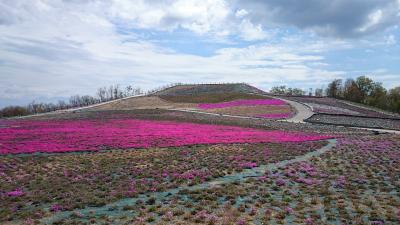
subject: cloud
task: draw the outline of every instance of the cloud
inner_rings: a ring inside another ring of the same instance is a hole
[[[198,1],[192,0],[144,1],[54,0],[50,1],[40,0],[31,1],[15,0],[0,1],[0,105],[13,99],[23,99],[28,102],[35,98],[48,99],[58,96],[62,98],[75,94],[93,94],[98,87],[111,84],[132,84],[147,89],[173,82],[247,82],[265,88],[282,83],[306,83],[312,85],[319,85],[333,78],[342,77],[346,72],[339,68],[332,69],[331,64],[325,54],[329,52],[352,49],[354,45],[350,41],[331,39],[327,40],[321,39],[313,34],[297,32],[279,32],[285,28],[268,28],[271,24],[286,23],[294,25],[293,19],[277,18],[268,23],[266,14],[271,16],[282,10],[278,1],[268,1],[270,5],[254,1],[250,3],[221,1]],[[194,51],[189,54],[168,43],[164,44],[162,35],[168,34],[172,40],[183,30],[192,34],[184,40],[192,42],[195,49],[207,47],[210,40],[227,39],[228,41],[215,43],[207,55],[198,54]],[[382,14],[370,17],[375,21],[364,28],[366,34],[387,20],[386,1],[383,0]],[[386,33],[380,42],[395,45],[398,35]],[[323,22],[314,22],[317,24],[298,26],[303,29],[324,27]],[[346,29],[331,25],[336,29],[335,34],[343,33]],[[143,35],[144,31],[156,33],[153,38]],[[284,10],[293,11],[293,5]],[[315,10],[323,3],[316,3]],[[389,70],[387,74],[397,74]],[[257,12],[262,14],[257,18]]]
[[[344,38],[354,38],[376,33],[396,24],[400,24],[400,2],[397,0],[332,0],[328,1],[312,0],[299,1],[295,0],[238,0],[236,3],[238,7],[247,11],[251,18],[252,22],[262,24],[266,26],[277,26],[282,24],[296,27],[300,29],[309,30],[313,31],[323,36],[330,36]]]
[[[134,1],[123,0],[119,1],[114,1],[111,5],[110,16],[119,20],[123,20],[135,27],[140,28],[167,30],[172,30],[181,27],[197,33],[202,34],[215,31],[221,29],[222,24],[229,15],[230,11],[225,1],[221,0],[212,1],[208,0],[204,1],[196,0],[159,1],[146,1],[142,0]]]

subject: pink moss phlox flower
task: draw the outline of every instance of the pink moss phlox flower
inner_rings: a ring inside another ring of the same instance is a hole
[[[314,223],[313,219],[309,217],[310,218],[307,218],[304,220],[305,224],[309,225],[313,225]]]
[[[267,180],[267,176],[262,176],[257,179],[260,181],[265,182]]]
[[[297,132],[263,130],[258,129],[219,125],[214,125],[187,123],[164,121],[155,121],[132,119],[123,119],[89,120],[82,119],[80,120],[24,121],[12,121],[12,123],[19,124],[19,126],[0,129],[0,142],[3,146],[0,150],[0,154],[9,154],[43,152],[48,152],[93,151],[105,149],[118,149],[139,148],[162,147],[174,147],[199,144],[208,144],[253,143],[271,143],[294,142],[315,141],[330,138],[330,136]]]
[[[305,173],[310,176],[313,177],[317,175],[318,174],[314,167],[310,164],[306,163],[302,163],[301,165],[300,163],[299,170],[304,173]]]
[[[307,163],[304,163],[300,164],[300,171],[305,172],[314,171],[315,169],[313,166]]]
[[[285,176],[289,177],[293,177],[297,175],[296,171],[294,169],[290,168],[288,170],[287,168],[284,172]]]
[[[279,178],[275,181],[276,185],[281,186],[285,185],[286,183],[286,181],[284,180],[285,179]]]
[[[285,211],[287,214],[291,214],[295,211],[290,207],[285,207]]]
[[[34,225],[35,223],[35,221],[31,218],[27,218],[24,222],[24,224],[30,225]]]
[[[267,147],[263,152],[263,156],[266,158],[270,156],[270,151]]]
[[[55,204],[50,207],[50,211],[55,212],[61,211],[63,208],[62,206],[58,204]]]
[[[232,161],[240,161],[244,159],[244,156],[242,155],[238,155],[234,156],[230,156],[229,159]]]
[[[239,225],[245,225],[246,223],[246,221],[244,219],[240,218],[238,219],[236,224]]]
[[[180,155],[186,156],[190,155],[190,151],[186,150],[182,150],[181,152],[180,150]]]
[[[329,175],[325,173],[321,173],[318,175],[322,178],[326,178],[330,176]]]
[[[145,222],[145,218],[141,217],[136,217],[136,219],[135,220],[139,223],[144,223]]]
[[[168,171],[164,171],[162,174],[163,179],[164,178],[167,178],[169,175]]]
[[[267,105],[285,105],[287,104],[283,101],[278,99],[254,99],[250,100],[237,100],[228,102],[216,103],[206,103],[198,104],[198,108],[203,109],[210,109],[223,108],[239,106],[248,106]]]
[[[207,219],[209,222],[209,224],[214,224],[218,221],[218,217],[215,215],[211,214],[209,215],[208,215]]]
[[[64,176],[67,177],[69,176],[68,170],[64,169],[63,172]]]
[[[272,212],[272,210],[270,209],[266,209],[264,213],[266,215],[270,215]]]
[[[79,181],[83,179],[83,176],[79,175],[76,176],[71,180],[75,181]]]
[[[296,182],[301,183],[303,183],[307,185],[311,185],[320,184],[320,181],[315,179],[307,178],[301,178],[303,177],[296,179]]]
[[[22,190],[21,188],[18,188],[13,191],[7,192],[6,194],[11,197],[17,197],[21,196],[25,194]]]
[[[294,197],[299,195],[298,194],[298,193],[292,190],[288,192],[290,193],[289,194]]]
[[[257,167],[257,163],[253,162],[241,162],[243,163],[239,163],[239,167],[246,169],[250,169],[256,167]]]
[[[157,190],[157,188],[155,187],[151,187],[149,190],[149,191],[154,192],[158,191]]]
[[[204,221],[205,220],[207,219],[209,215],[207,211],[205,210],[201,210],[203,211],[199,211],[196,215],[196,217]]]
[[[340,176],[336,179],[335,186],[338,187],[343,188],[346,183],[346,178],[344,176]]]
[[[205,178],[208,174],[209,173],[201,170],[190,170],[188,171],[187,171],[177,176],[178,178],[182,179],[191,180],[196,178],[196,177],[201,179]]]
[[[135,187],[131,186],[132,187],[129,187],[128,191],[126,191],[125,195],[127,196],[131,196],[135,194],[136,194],[137,191],[136,191]]]
[[[271,177],[276,178],[278,178],[280,175],[277,173],[273,173],[272,172]]]
[[[400,223],[400,209],[398,209],[396,215],[397,215],[397,219],[399,220]]]

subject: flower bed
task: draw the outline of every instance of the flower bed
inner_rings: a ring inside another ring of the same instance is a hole
[[[307,103],[308,105],[312,107],[314,112],[319,113],[339,114],[354,115],[361,115],[360,113],[355,111],[344,108],[337,107],[328,105],[312,103]]]
[[[292,158],[314,150],[326,145],[326,141],[317,141],[313,142],[291,143],[228,144],[185,146],[174,148],[151,148],[144,151],[140,149],[125,151],[118,150],[94,153],[80,154],[29,155],[22,157],[0,156],[0,203],[0,223],[9,220],[16,221],[20,219],[38,219],[58,211],[78,209],[88,206],[97,207],[125,198],[134,197],[142,193],[158,192],[181,186],[197,184],[250,168]]]
[[[32,153],[37,152],[50,152],[91,151],[95,150],[160,147],[182,146],[186,145],[205,144],[228,143],[295,142],[318,140],[329,138],[328,136],[296,132],[270,131],[230,126],[223,126],[199,124],[162,121],[155,121],[131,119],[108,119],[104,120],[73,120],[31,121],[11,121],[5,124],[10,126],[0,129],[0,154]]]
[[[292,113],[290,106],[283,101],[278,99],[249,99],[243,100],[244,99],[240,100],[226,102],[216,103],[208,103],[198,104],[198,109],[213,113],[241,116],[255,117],[270,119],[281,119],[291,117]]]
[[[223,108],[239,106],[247,106],[266,105],[285,105],[287,104],[283,101],[278,99],[254,99],[250,100],[239,100],[227,102],[217,103],[208,103],[198,104],[199,109],[208,109]]]
[[[118,217],[103,216],[112,221],[118,221],[122,220],[127,223],[144,224],[149,221],[162,224],[311,224],[400,224],[399,176],[400,166],[400,140],[398,136],[392,135],[380,135],[378,136],[353,136],[340,139],[336,148],[318,157],[313,158],[307,162],[297,162],[269,171],[260,177],[250,178],[244,182],[234,182],[223,185],[217,185],[211,189],[188,190],[181,191],[176,195],[167,196],[161,201],[157,201],[150,204],[138,201],[132,203],[131,208],[125,207],[132,217],[126,217],[121,211]],[[78,219],[70,218],[62,222],[90,221],[91,215],[87,214]]]
[[[340,115],[328,114],[316,114],[306,120],[306,121],[311,123],[330,124],[349,126],[359,127],[363,127],[376,128],[385,129],[400,130],[400,119],[380,118],[368,118],[353,116]]]
[[[398,117],[389,114],[377,111],[372,110],[365,107],[359,107],[355,105],[351,105],[353,103],[347,104],[343,101],[341,101],[337,99],[325,97],[321,98],[313,97],[293,97],[287,96],[285,98],[303,103],[312,104],[318,104],[317,109],[322,107],[327,108],[333,107],[332,109],[335,111],[341,111],[341,114],[355,115],[368,116],[386,118],[393,118]],[[320,111],[315,111],[318,112]]]

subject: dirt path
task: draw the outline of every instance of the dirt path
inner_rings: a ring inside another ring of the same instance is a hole
[[[279,98],[277,98],[289,104],[296,109],[296,115],[291,118],[285,119],[280,121],[282,121],[298,123],[305,123],[304,120],[310,118],[314,113],[309,107],[303,104],[293,101],[285,99]]]

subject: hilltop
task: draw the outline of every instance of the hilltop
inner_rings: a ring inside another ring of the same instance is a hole
[[[227,84],[188,84],[176,85],[156,92],[152,95],[163,96],[189,95],[202,94],[206,94],[229,93],[254,93],[261,94],[266,93],[259,89],[244,83],[231,83]]]

